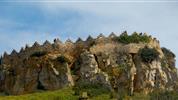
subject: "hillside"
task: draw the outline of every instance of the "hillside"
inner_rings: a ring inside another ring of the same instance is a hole
[[[41,91],[46,91],[59,90],[65,88],[73,88],[71,89],[77,97],[83,92],[87,92],[88,96],[92,98],[103,94],[108,94],[112,98],[123,98],[129,96],[133,96],[134,94],[141,93],[144,95],[148,95],[155,92],[173,92],[177,91],[177,83],[178,81],[177,70],[175,66],[175,55],[169,49],[162,47],[161,49],[159,41],[155,38],[146,34],[138,33],[134,32],[132,35],[128,35],[127,32],[123,32],[120,36],[116,36],[113,32],[107,37],[101,34],[96,38],[89,36],[84,42],[80,37],[74,44],[71,40],[67,40],[64,44],[58,39],[54,39],[54,43],[50,43],[49,41],[45,41],[41,46],[37,41],[31,48],[27,45],[18,52],[17,53],[14,49],[10,55],[5,52],[3,56],[0,60],[0,91],[6,95],[18,95],[36,92]]]

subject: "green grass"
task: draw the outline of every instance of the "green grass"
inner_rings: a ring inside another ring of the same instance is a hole
[[[74,90],[76,95],[79,95],[83,92],[87,92],[90,97],[94,97],[104,94],[110,94],[110,90],[107,88],[98,83],[99,84],[94,83],[96,84],[91,84],[83,82],[79,82],[78,85],[73,88],[73,90]]]
[[[65,88],[65,89],[53,91],[44,92],[36,93],[22,95],[16,96],[0,96],[0,100],[78,100],[79,98],[79,96],[75,95],[74,96],[74,91],[70,88]],[[108,94],[103,94],[90,98],[90,100],[110,100],[110,95]]]
[[[1,95],[0,100],[78,100],[78,96],[75,96],[74,93],[71,88],[67,88],[63,89],[54,91],[43,92],[37,93],[28,94],[17,96],[2,96]]]
[[[74,91],[70,88],[66,88],[64,89],[53,91],[44,92],[36,93],[28,94],[17,96],[0,96],[0,100],[79,100],[79,96],[75,95],[74,96]],[[117,100],[115,99],[111,99],[110,96],[111,96],[110,93],[104,93],[99,95],[91,97],[90,98],[89,100]],[[145,98],[148,98],[144,95],[138,95],[140,94],[136,95],[133,97],[132,98],[132,99],[133,100],[150,100]],[[127,97],[124,99],[122,100],[127,100],[129,98],[131,98],[131,97],[127,96],[129,97]]]
[[[79,96],[78,95],[74,95],[74,90],[71,88],[64,88],[64,89],[53,91],[49,91],[29,94],[22,95],[16,96],[0,96],[0,100],[79,100]],[[175,92],[154,92],[149,95],[147,95],[140,93],[134,93],[134,96],[126,96],[121,100],[178,100],[178,94]],[[100,94],[95,96],[90,97],[89,100],[118,100],[116,99],[111,99],[111,94],[109,93],[102,93],[104,94]]]
[[[0,96],[0,100],[78,100],[79,98],[79,96],[75,95],[74,96],[74,91],[70,88],[65,88],[63,89],[54,91],[50,91],[37,93],[28,94],[16,96]],[[90,98],[90,100],[111,100],[110,97],[110,95],[108,94],[103,94]]]
[[[95,97],[91,98],[91,100],[113,100],[111,99],[110,99],[110,95],[108,94],[101,94],[103,95],[99,95]]]

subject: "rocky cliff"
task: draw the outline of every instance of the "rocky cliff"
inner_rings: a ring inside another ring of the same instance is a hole
[[[9,94],[13,94],[15,95],[28,93],[33,92],[40,90],[53,90],[62,88],[70,86],[74,87],[81,86],[85,84],[96,84],[118,94],[124,94],[131,95],[135,92],[141,92],[146,94],[151,92],[155,90],[164,90],[173,91],[177,90],[177,83],[178,81],[177,70],[175,66],[175,55],[170,50],[165,48],[161,48],[158,40],[146,34],[139,34],[135,32],[131,35],[128,35],[127,32],[123,32],[120,36],[116,36],[113,32],[107,38],[101,34],[96,38],[92,38],[90,35],[85,41],[79,38],[74,44],[71,40],[67,40],[64,44],[59,39],[55,39],[53,44],[46,40],[42,46],[36,41],[32,47],[30,47],[27,45],[18,52],[17,53],[14,49],[11,54],[4,53],[4,54],[0,59],[0,91]]]

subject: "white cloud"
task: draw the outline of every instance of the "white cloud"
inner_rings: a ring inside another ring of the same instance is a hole
[[[178,33],[177,35],[178,31],[177,29],[178,25],[177,21],[178,15],[178,6],[177,8],[178,3],[167,3],[161,2],[159,3],[78,3],[48,4],[43,4],[41,7],[46,11],[57,14],[59,9],[70,9],[78,11],[79,13],[84,15],[84,19],[79,22],[79,26],[76,28],[77,32],[85,31],[92,32],[104,32],[107,34],[112,31],[117,32],[119,32],[123,30],[127,30],[130,32],[136,31],[141,32],[146,32],[151,34],[159,39],[161,43],[161,46],[164,46],[174,51],[178,56],[177,47],[174,45],[177,41]],[[92,17],[95,16],[95,18]]]
[[[87,37],[88,33],[96,36],[96,34],[103,33],[108,34],[113,31],[114,32],[120,33],[121,31],[128,30],[130,33],[135,31],[142,32],[146,32],[156,37],[160,40],[162,46],[167,47],[172,50],[178,55],[177,48],[174,44],[177,42],[178,35],[178,31],[177,29],[178,25],[177,21],[178,15],[177,8],[178,3],[166,3],[162,2],[158,3],[106,3],[86,3],[82,2],[78,3],[60,3],[62,2],[54,3],[44,2],[40,2],[36,5],[43,11],[47,21],[50,16],[57,16],[61,14],[66,11],[73,11],[81,17],[80,19],[70,19],[65,21],[65,26],[62,30],[54,29],[54,30],[62,32],[71,32],[71,34],[67,33],[66,37],[62,37],[63,39],[69,37],[74,39],[79,36],[83,37]],[[24,30],[20,32],[17,37],[11,40],[12,43],[7,43],[13,47],[18,46],[13,44],[13,41],[22,47],[26,43],[31,43],[36,40],[41,41],[45,39],[49,39],[53,38],[58,35],[47,34],[41,34],[46,31],[45,29],[53,30],[52,25],[41,25],[37,27],[38,31],[36,31],[41,33],[36,35],[34,30],[28,30],[24,32]],[[0,26],[4,27],[4,23],[8,25],[15,24],[11,26],[21,26],[21,24],[14,22],[0,22]],[[6,39],[10,39],[8,36],[3,39],[0,38],[1,41],[5,41]],[[23,34],[28,32],[30,34]],[[76,15],[70,16],[72,17]]]

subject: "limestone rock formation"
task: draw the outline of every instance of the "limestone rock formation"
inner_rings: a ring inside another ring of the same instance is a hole
[[[2,72],[1,79],[1,88],[5,93],[10,94],[22,94],[36,91],[37,90],[52,90],[59,89],[66,86],[72,86],[73,84],[73,80],[72,80],[70,71],[69,66],[67,62],[61,62],[56,59],[58,58],[53,59],[49,59],[49,56],[47,55],[39,58],[35,57],[29,57],[28,59],[24,59],[21,63],[16,63],[18,64],[13,63],[13,68],[12,65],[3,65],[1,68],[1,74]]]
[[[81,62],[80,63],[79,65],[75,65],[77,66],[81,69],[79,69],[80,74],[80,78],[78,82],[82,83],[80,82],[95,84],[99,83],[108,88],[110,88],[109,76],[104,72],[103,72],[98,68],[98,64],[96,60],[94,55],[90,52],[88,51],[86,51],[81,54],[79,59],[77,59]]]
[[[37,42],[36,41],[32,47],[26,46],[24,50],[23,47],[18,54],[15,50],[9,55],[5,52],[3,56],[0,59],[0,91],[9,94],[23,94],[33,92],[40,90],[53,90],[62,88],[68,86],[76,86],[83,83],[95,84],[99,84],[106,88],[117,93],[121,97],[126,94],[128,95],[132,95],[136,92],[141,92],[146,94],[158,89],[163,90],[174,91],[178,90],[178,80],[177,69],[175,66],[175,55],[170,50],[165,48],[161,48],[159,42],[156,38],[153,38],[145,33],[141,34],[134,33],[133,35],[128,35],[126,31],[119,36],[117,36],[113,33],[107,37],[101,34],[97,38],[93,38],[90,36],[84,41],[80,39],[74,43],[70,40],[68,40],[63,44],[59,39],[55,39],[52,44],[47,41],[42,45]]]

